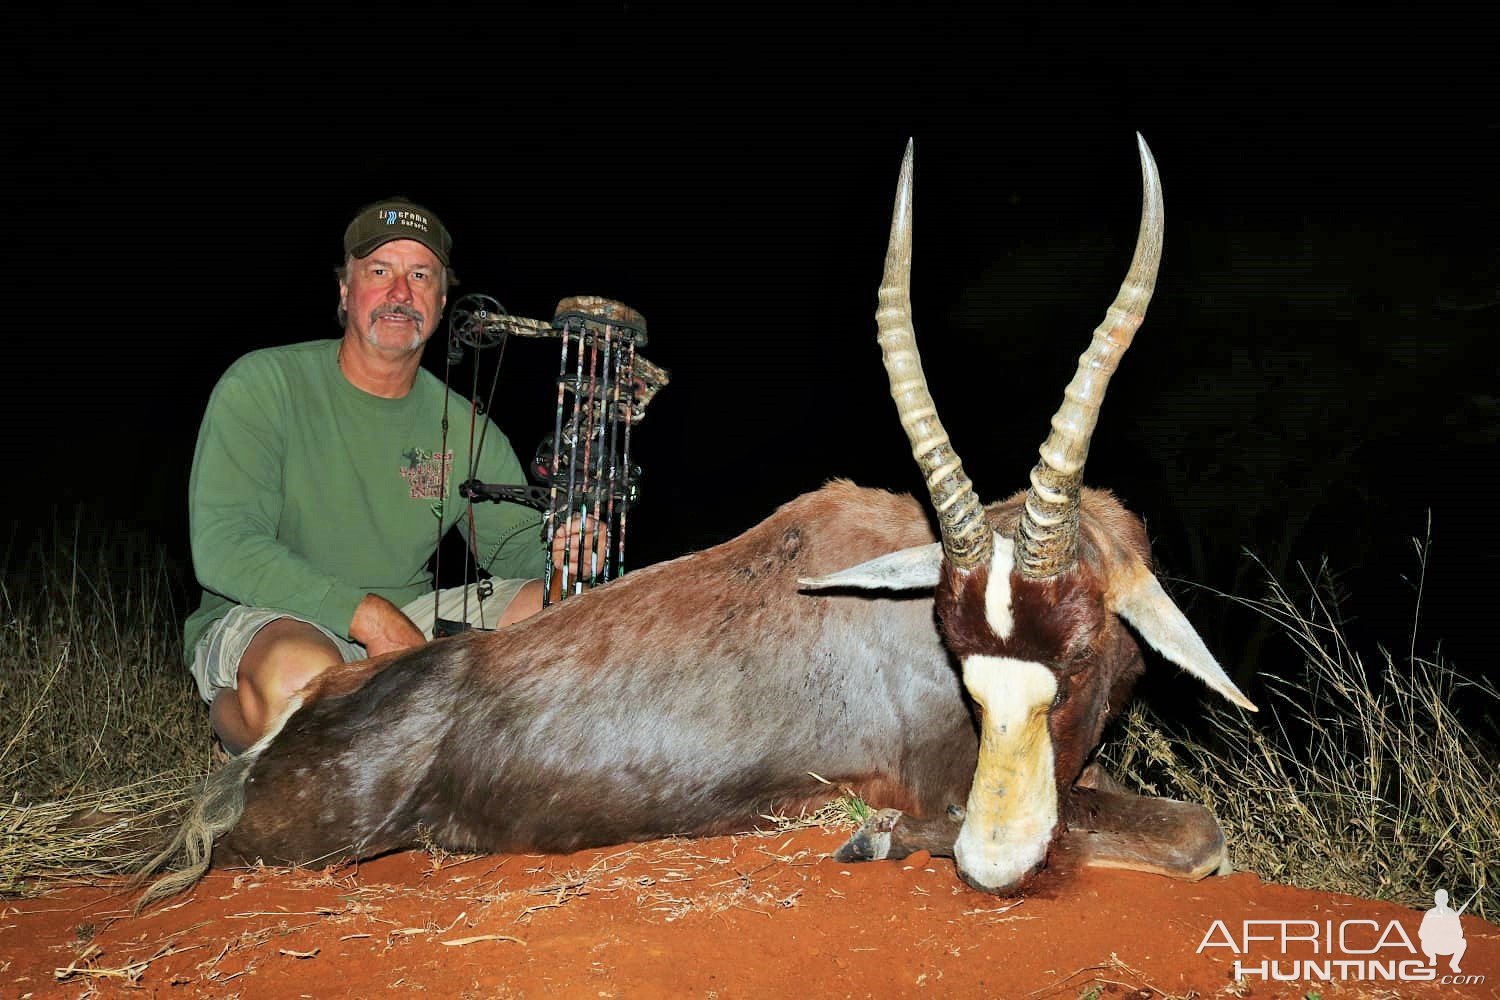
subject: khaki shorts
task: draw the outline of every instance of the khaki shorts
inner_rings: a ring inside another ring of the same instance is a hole
[[[205,702],[211,703],[220,690],[237,687],[238,665],[249,645],[261,628],[278,619],[286,618],[312,624],[340,650],[344,663],[364,659],[367,655],[364,647],[332,632],[319,624],[283,610],[236,606],[209,628],[197,646],[190,671]],[[464,621],[478,627],[493,627],[519,592],[530,580],[494,580],[491,595],[481,601],[475,584],[439,591],[437,606],[441,618],[451,621]],[[431,640],[434,621],[434,597],[428,592],[400,609]]]

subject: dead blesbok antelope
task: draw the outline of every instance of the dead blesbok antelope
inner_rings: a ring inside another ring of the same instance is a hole
[[[986,510],[979,503],[936,415],[915,348],[909,306],[912,151],[903,162],[877,318],[893,396],[931,493],[942,537],[935,541],[921,506],[912,499],[837,481],[787,504],[738,538],[683,558],[644,568],[502,631],[464,634],[390,657],[336,668],[309,685],[262,741],[215,773],[162,863],[182,849],[187,867],[152,886],[148,900],[185,888],[214,863],[316,863],[364,857],[425,842],[460,851],[560,851],[675,835],[710,835],[753,828],[764,814],[822,805],[843,785],[881,808],[836,855],[842,860],[901,857],[919,848],[955,857],[963,879],[988,892],[1010,890],[1040,866],[1055,844],[1087,863],[1197,878],[1219,867],[1225,846],[1218,825],[1202,806],[1128,795],[1080,776],[1107,720],[1119,711],[1143,665],[1134,633],[1227,698],[1251,709],[1151,573],[1145,526],[1109,494],[1081,487],[1082,467],[1108,379],[1144,316],[1161,251],[1163,207],[1155,165],[1141,142],[1145,208],[1131,269],[1068,387],[1026,491]]]

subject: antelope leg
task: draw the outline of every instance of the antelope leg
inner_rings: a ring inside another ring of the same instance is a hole
[[[925,819],[907,815],[896,809],[880,809],[867,818],[850,838],[832,857],[839,862],[882,860],[899,860],[919,850],[925,850],[934,856],[952,856],[962,818],[947,814]]]
[[[1057,847],[1075,862],[1089,866],[1144,871],[1184,880],[1196,880],[1227,869],[1227,853],[1223,831],[1209,809],[1197,804],[1086,787],[1080,784],[1071,789],[1062,814],[1066,828]]]

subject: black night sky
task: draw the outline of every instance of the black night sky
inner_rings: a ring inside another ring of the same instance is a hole
[[[85,533],[137,528],[186,558],[186,482],[197,423],[217,375],[244,351],[337,334],[334,278],[343,227],[358,206],[398,192],[431,206],[454,232],[459,292],[488,292],[516,314],[546,317],[559,297],[589,293],[626,301],[649,320],[649,357],[674,374],[636,438],[645,498],[632,523],[632,563],[655,561],[727,538],[832,476],[904,491],[920,485],[887,396],[872,315],[898,161],[908,135],[916,138],[915,322],[938,404],[980,492],[995,500],[1021,487],[1068,376],[1125,271],[1140,206],[1134,131],[1154,149],[1166,190],[1167,248],[1151,312],[1111,389],[1086,476],[1146,516],[1165,575],[1255,597],[1263,581],[1246,550],[1288,576],[1326,553],[1349,595],[1347,612],[1386,644],[1406,646],[1414,603],[1412,537],[1433,529],[1419,648],[1437,643],[1467,670],[1490,669],[1479,631],[1492,612],[1500,537],[1491,512],[1500,418],[1494,355],[1500,310],[1493,38],[1475,14],[1273,5],[1251,13],[940,5],[880,16],[865,4],[779,10],[633,3],[471,17],[451,11],[124,15],[55,6],[23,16],[12,36],[6,160],[12,314],[2,400],[10,461],[4,518],[10,550],[86,503]],[[550,424],[551,346],[512,344],[496,415],[524,456]],[[1228,666],[1241,664],[1253,620],[1225,600],[1172,583]],[[1274,672],[1291,650],[1258,646],[1258,668]]]

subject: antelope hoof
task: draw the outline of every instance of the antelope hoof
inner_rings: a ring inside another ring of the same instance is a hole
[[[845,844],[832,855],[834,860],[840,862],[857,862],[887,859],[890,854],[893,831],[903,815],[901,811],[893,809],[880,809],[869,816]]]

